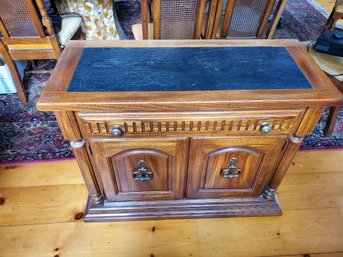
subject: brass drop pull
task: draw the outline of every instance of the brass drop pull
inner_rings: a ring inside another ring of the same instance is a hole
[[[112,128],[112,134],[114,137],[118,137],[122,136],[123,132],[120,126],[118,125],[114,125]]]
[[[153,178],[153,174],[152,171],[149,170],[147,166],[147,162],[144,160],[140,160],[137,164],[138,168],[133,171],[132,175],[134,179],[134,180],[142,182],[149,181]]]
[[[230,179],[237,178],[239,177],[241,173],[241,169],[237,167],[238,163],[238,159],[236,158],[232,158],[227,162],[228,166],[228,167],[221,170],[220,174],[225,178]]]
[[[260,128],[260,132],[264,134],[268,133],[272,131],[272,127],[268,124],[270,123],[265,122],[261,124]]]

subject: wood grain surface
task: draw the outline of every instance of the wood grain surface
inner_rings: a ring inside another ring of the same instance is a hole
[[[0,257],[53,256],[135,256],[139,257],[162,256],[211,256],[215,257],[238,256],[266,256],[270,257],[283,256],[340,257],[343,253],[343,190],[343,170],[341,164],[343,151],[333,151],[299,152],[284,179],[279,191],[279,198],[284,210],[284,215],[280,217],[202,219],[185,220],[144,221],[103,223],[83,223],[76,220],[82,212],[87,195],[76,161],[58,162],[53,163],[0,168],[0,197],[4,197],[4,203],[0,207]]]

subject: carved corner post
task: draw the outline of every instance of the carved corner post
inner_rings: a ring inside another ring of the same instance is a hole
[[[77,121],[74,113],[69,111],[65,112],[54,112],[56,118],[58,122],[60,128],[65,139],[70,141],[70,144],[77,161],[89,193],[94,203],[98,204],[102,202],[103,198],[102,193],[98,184],[93,167],[90,160],[84,140],[81,140],[82,136],[79,130]]]
[[[293,159],[297,152],[305,136],[312,133],[322,114],[325,108],[320,107],[318,108],[307,108],[304,114],[303,119],[297,130],[294,135],[291,136],[282,158],[271,181],[265,188],[262,194],[264,198],[269,199],[274,197],[279,186],[288,169],[291,164]]]

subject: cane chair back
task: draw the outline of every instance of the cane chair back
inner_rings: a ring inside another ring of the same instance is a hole
[[[222,0],[218,0],[216,4],[217,5],[217,9],[213,24],[213,31],[207,29],[205,37],[216,38],[265,38],[267,37],[266,33],[269,21],[273,11],[276,11],[276,0],[227,0],[229,1]]]
[[[31,2],[27,3],[29,1],[21,0],[14,1],[6,0],[2,0],[0,3],[0,16],[2,21],[5,26],[8,33],[9,37],[41,37],[45,35],[41,27],[36,25],[41,23],[38,18],[37,14],[31,15],[30,11],[34,13],[36,12],[35,9],[29,10],[29,8],[32,8]],[[15,17],[15,19],[12,18]]]
[[[33,1],[31,0],[0,0],[0,31],[2,35],[2,41],[6,46],[13,60],[38,59],[56,59],[61,55],[61,50],[49,17],[44,7],[42,0]],[[36,3],[40,13],[37,12],[35,3]],[[45,33],[43,26],[47,29]]]
[[[27,102],[27,96],[24,88],[23,83],[20,79],[16,65],[14,60],[28,60],[51,59],[58,59],[61,54],[61,50],[60,43],[62,46],[66,42],[80,30],[82,19],[81,17],[62,17],[62,28],[58,35],[56,35],[50,18],[44,6],[43,0],[0,0],[0,52],[8,66],[10,72],[18,92],[19,97],[22,102]]]
[[[153,39],[200,39],[206,1],[207,0],[153,0],[152,4],[153,8],[153,27],[152,25],[153,33]],[[151,27],[149,26],[150,16],[149,5],[151,0],[142,0],[142,23],[143,39],[148,39]]]

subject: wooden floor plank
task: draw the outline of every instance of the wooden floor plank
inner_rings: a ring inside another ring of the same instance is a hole
[[[0,256],[9,256],[13,257],[24,256],[51,256],[58,255],[62,257],[93,256],[147,257],[152,256],[156,257],[163,256],[169,257],[190,256],[210,257],[233,256],[237,257],[244,256],[261,256],[318,252],[343,252],[343,228],[342,223],[343,209],[318,209],[317,211],[309,210],[289,210],[281,217],[241,218],[231,218],[179,220],[105,223],[86,223],[79,222],[3,227],[0,234]]]
[[[294,159],[293,163],[290,167],[287,173],[289,174],[296,173],[324,173],[339,172],[343,172],[342,162],[343,158],[343,150],[327,150],[325,151],[301,151],[297,153]]]
[[[0,197],[4,198],[4,203],[0,207],[0,226],[49,223],[60,222],[73,221],[76,214],[84,211],[88,194],[85,185],[71,185],[49,186],[15,188],[0,188]]]
[[[282,255],[264,256],[259,256],[262,257],[343,257],[343,252],[331,252],[329,253],[308,253],[292,255]]]
[[[77,164],[75,160],[70,161],[52,162],[40,164],[35,164],[20,166],[16,166],[0,167],[0,187],[27,187],[36,186],[70,184],[82,184],[84,183]],[[300,173],[316,173],[343,172],[343,168],[340,166],[343,159],[343,151],[337,150],[332,150],[328,151],[302,151],[297,154],[287,174]]]
[[[281,206],[283,210],[287,209],[324,208],[343,208],[343,173],[301,173],[297,174],[287,174],[284,179],[277,193]]]
[[[75,214],[84,210],[87,197],[87,192],[84,185],[70,185],[66,185],[33,187],[13,188],[0,188],[0,196],[5,200],[4,204],[0,206],[0,226],[31,224],[36,224],[71,221]],[[311,174],[309,173],[287,174],[278,193],[281,206],[284,210],[291,209],[299,209],[338,208],[343,208],[343,173],[325,173],[321,174],[317,173]]]
[[[77,164],[75,160],[69,160],[71,161],[49,162],[45,163],[15,166],[11,165],[7,166],[0,166],[0,187],[25,187],[47,185],[75,184],[82,184],[84,183]]]
[[[31,178],[36,177],[41,178],[38,183],[29,181],[26,183],[36,184],[40,184],[45,182],[49,185],[39,186],[34,186],[14,187],[14,181],[23,173],[29,173],[31,171],[13,170],[14,176],[8,175],[2,178],[2,185],[7,185],[6,179],[9,179],[11,187],[5,188],[0,188],[0,195],[5,201],[4,205],[0,205],[0,226],[53,223],[58,222],[65,222],[73,220],[75,214],[84,210],[87,197],[87,193],[84,184],[68,184],[70,181],[70,176],[66,176],[63,171],[59,177],[58,169],[60,165],[56,163],[56,167],[51,166],[51,177],[42,169],[33,170]],[[281,206],[284,210],[291,209],[299,209],[338,208],[343,207],[343,172],[320,173],[317,168],[315,172],[291,172],[286,175],[278,193]],[[303,169],[307,170],[317,166],[312,160],[318,158],[329,159],[319,155],[315,152],[299,154],[295,163],[303,163]],[[73,173],[72,177],[80,176],[79,171],[74,166],[69,173]],[[61,185],[50,185],[59,180]],[[342,151],[336,152],[339,157]],[[45,165],[36,167],[45,168]],[[313,158],[307,159],[312,154]],[[72,181],[77,182],[76,178]],[[26,179],[30,178],[28,175]]]

